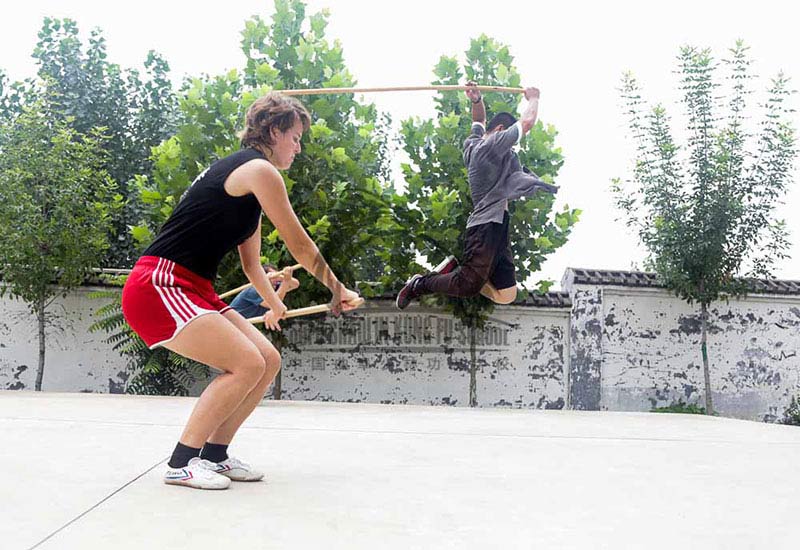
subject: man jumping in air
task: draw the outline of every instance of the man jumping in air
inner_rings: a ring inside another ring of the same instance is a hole
[[[475,296],[481,294],[499,304],[513,303],[517,293],[514,262],[509,242],[509,201],[533,195],[538,189],[555,194],[558,188],[544,182],[533,174],[523,169],[517,155],[512,149],[536,122],[540,94],[538,89],[530,87],[524,93],[528,103],[520,121],[508,112],[497,113],[486,126],[486,112],[480,92],[476,89],[467,89],[466,94],[472,103],[472,130],[464,144],[463,157],[468,173],[473,209],[467,223],[464,245],[463,262],[459,267],[452,256],[443,262],[431,273],[424,275],[417,274],[410,278],[398,294],[396,302],[399,309],[405,309],[412,300],[423,295],[436,293],[459,297]],[[468,82],[467,86],[475,86],[475,82]]]

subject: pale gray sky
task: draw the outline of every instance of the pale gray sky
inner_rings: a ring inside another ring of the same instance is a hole
[[[328,38],[341,40],[347,65],[362,86],[425,85],[432,79],[432,68],[442,54],[463,56],[471,38],[485,33],[509,45],[524,84],[541,88],[540,119],[556,126],[566,162],[556,183],[561,186],[557,206],[567,204],[585,211],[569,243],[547,261],[541,276],[559,281],[566,267],[628,269],[645,255],[617,217],[609,189],[611,178],[628,174],[632,154],[617,90],[623,70],[632,70],[641,82],[647,99],[672,105],[676,97],[675,58],[682,44],[711,47],[718,58],[741,37],[750,47],[760,90],[782,69],[797,85],[800,78],[800,34],[796,29],[798,19],[789,2],[676,0],[666,3],[634,1],[585,2],[453,1],[413,0],[393,1],[309,0],[309,13],[329,8]],[[127,4],[95,0],[31,0],[5,4],[0,25],[0,66],[15,80],[34,75],[35,68],[30,57],[44,15],[75,18],[85,36],[93,26],[103,29],[111,60],[127,67],[141,65],[149,49],[156,49],[168,59],[176,79],[185,74],[216,73],[243,65],[238,36],[247,18],[256,13],[268,20],[274,7],[271,0],[230,0],[226,2],[141,0]],[[411,116],[433,115],[432,93],[374,94],[371,98],[398,121]],[[800,207],[800,178],[796,177],[782,211],[792,232],[792,258],[778,266],[776,276],[800,280],[800,219],[793,215]]]

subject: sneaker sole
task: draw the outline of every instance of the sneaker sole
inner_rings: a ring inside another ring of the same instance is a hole
[[[224,474],[220,474],[224,476],[233,481],[240,482],[258,482],[263,480],[264,479],[263,475],[257,478],[244,478],[229,476]]]
[[[230,482],[226,485],[222,486],[201,486],[194,484],[184,482],[180,481],[168,480],[164,480],[164,484],[180,486],[196,489],[205,490],[224,490],[230,488]]]
[[[411,300],[408,301],[405,306],[401,306],[400,301],[402,293],[403,295],[403,290],[405,290],[411,282],[421,276],[415,275],[409,279],[401,290],[398,294],[396,298],[396,307],[401,310],[404,310],[411,302]]]
[[[399,293],[396,299],[396,307],[401,310],[403,310],[410,305],[410,301],[404,305],[404,306],[400,304],[400,300],[401,298]]]
[[[235,473],[235,469],[228,469],[224,471],[216,472],[219,475],[226,477],[232,481],[245,482],[253,482],[260,481],[266,476],[262,473],[253,473],[249,475],[255,476],[257,475],[259,477],[248,477],[248,473],[240,474]]]

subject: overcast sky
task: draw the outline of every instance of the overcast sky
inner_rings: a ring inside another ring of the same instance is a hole
[[[675,0],[665,3],[634,1],[584,2],[453,1],[415,0],[308,0],[310,14],[327,7],[330,11],[327,37],[342,41],[346,64],[361,86],[426,85],[433,79],[432,69],[441,55],[457,55],[462,59],[470,39],[485,33],[509,45],[524,84],[541,88],[540,119],[555,126],[566,162],[556,182],[561,188],[557,204],[580,208],[585,211],[569,242],[548,260],[541,275],[559,282],[566,267],[626,269],[641,262],[645,254],[618,218],[609,189],[611,178],[627,176],[631,166],[631,148],[617,90],[623,70],[633,70],[650,102],[662,102],[677,115],[675,58],[682,44],[710,47],[719,58],[741,37],[750,47],[760,90],[781,70],[792,78],[795,88],[800,80],[800,35],[797,31],[797,16],[785,2]],[[126,67],[141,67],[149,49],[159,51],[169,62],[176,82],[184,75],[213,74],[244,66],[239,34],[247,18],[257,14],[268,20],[273,10],[272,0],[230,0],[226,2],[140,0],[131,3],[85,0],[14,0],[4,5],[0,28],[0,66],[15,80],[34,75],[35,68],[31,55],[44,16],[69,17],[76,20],[85,37],[94,26],[103,29],[111,61]],[[397,121],[413,116],[433,116],[432,92],[373,94],[370,98]],[[792,258],[777,267],[778,278],[800,279],[800,203],[798,170],[782,212],[792,233]]]

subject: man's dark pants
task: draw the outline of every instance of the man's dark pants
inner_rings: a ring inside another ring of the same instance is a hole
[[[435,293],[458,297],[476,296],[488,281],[497,289],[502,290],[516,285],[515,270],[509,240],[509,214],[506,210],[502,223],[488,223],[469,227],[465,233],[464,255],[460,267],[448,274],[430,274],[423,277],[417,289],[423,294]]]

